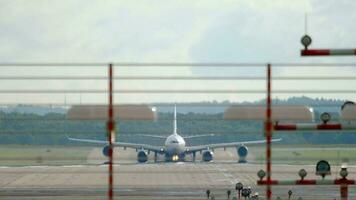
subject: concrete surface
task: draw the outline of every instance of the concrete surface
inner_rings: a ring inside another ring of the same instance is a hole
[[[226,199],[226,189],[234,190],[234,186],[238,180],[248,186],[252,187],[253,191],[263,195],[265,187],[256,186],[256,172],[260,169],[264,169],[264,165],[254,163],[250,164],[238,164],[234,150],[222,151],[215,151],[215,161],[210,163],[195,162],[173,163],[157,163],[137,164],[135,160],[136,151],[117,149],[116,154],[119,158],[116,162],[114,169],[115,194],[118,195],[117,199],[205,199],[205,189],[210,189],[218,199]],[[98,164],[105,160],[101,155],[101,149],[95,148],[88,155],[88,165],[56,166],[46,166],[0,167],[0,199],[105,199],[107,184],[107,165]],[[293,186],[285,186],[283,187],[273,187],[273,195],[287,198],[287,193],[289,189],[293,190],[293,196],[297,197],[301,196],[305,199],[333,199],[339,197],[339,188],[334,186],[309,187]],[[297,171],[302,168],[306,169],[309,173],[307,178],[315,178],[315,166],[273,165],[273,178],[282,180],[298,178]],[[349,178],[356,178],[356,166],[349,166]],[[352,199],[356,199],[356,188],[352,186],[349,190]],[[335,178],[338,169],[333,167],[333,175],[326,178]]]

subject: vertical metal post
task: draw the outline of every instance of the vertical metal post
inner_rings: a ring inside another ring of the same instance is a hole
[[[341,200],[348,200],[348,185],[346,184],[341,184],[340,187],[340,192]]]
[[[109,156],[108,183],[108,198],[109,200],[113,200],[113,195],[114,197],[113,190],[113,138],[114,138],[113,134],[115,134],[114,125],[115,127],[113,108],[113,68],[112,64],[109,64],[109,94],[108,92],[109,98],[108,117],[108,124],[107,124],[109,151]]]
[[[269,63],[267,66],[267,89],[266,108],[266,119],[265,126],[266,146],[266,169],[267,177],[266,194],[267,200],[271,200],[272,196],[271,185],[271,148],[272,128],[272,122],[271,115],[272,117],[271,100],[271,66]]]

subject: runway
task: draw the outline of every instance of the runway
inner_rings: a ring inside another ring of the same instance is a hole
[[[256,186],[257,177],[256,172],[260,169],[264,169],[264,165],[255,163],[247,164],[237,164],[236,157],[233,152],[227,153],[223,151],[214,153],[217,158],[213,163],[192,162],[178,163],[157,163],[137,164],[135,160],[135,152],[118,150],[117,154],[121,155],[114,167],[114,175],[115,193],[118,199],[205,199],[205,191],[209,188],[218,199],[225,199],[227,189],[234,191],[235,182],[241,181],[245,186],[251,186],[253,192],[264,194],[264,187]],[[88,156],[88,165],[46,166],[0,167],[0,199],[105,199],[107,184],[107,165],[92,163],[97,156],[96,162],[100,162],[99,155],[93,156],[99,150],[95,148]],[[339,188],[333,186],[311,187],[279,187],[275,186],[273,190],[274,196],[287,197],[287,191],[291,189],[296,197],[301,196],[305,199],[333,199],[339,196]],[[298,179],[297,171],[302,168],[308,170],[308,178],[316,178],[314,166],[274,165],[272,178],[281,180]],[[349,166],[349,178],[355,178],[356,166]],[[356,199],[356,187],[349,188],[351,198]],[[333,167],[333,176],[327,178],[335,178],[338,169]],[[236,159],[226,159],[233,157]]]

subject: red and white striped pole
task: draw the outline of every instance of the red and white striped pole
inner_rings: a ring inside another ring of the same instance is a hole
[[[112,64],[109,64],[109,98],[108,117],[108,121],[107,125],[108,137],[109,151],[108,153],[109,155],[108,183],[108,198],[109,200],[113,200],[114,195],[113,190],[113,163],[113,140],[115,132],[115,127],[113,107],[113,68]]]
[[[356,49],[303,49],[305,50],[301,50],[301,56],[355,56],[356,54]]]
[[[273,127],[274,130],[277,131],[293,131],[316,130],[356,130],[356,125],[352,124],[345,124],[333,123],[327,124],[329,123],[316,124],[312,123],[308,124],[284,124],[276,123]]]
[[[312,42],[312,38],[308,35],[304,35],[301,39],[301,42],[304,47],[304,50],[301,50],[301,56],[355,56],[356,54],[356,49],[308,49]]]
[[[267,181],[266,192],[267,200],[271,200],[272,196],[271,184],[269,184],[271,181],[271,149],[272,129],[272,122],[271,115],[272,117],[271,100],[271,66],[269,63],[267,66],[267,89],[266,108],[266,119],[265,126],[266,146],[266,163]]]

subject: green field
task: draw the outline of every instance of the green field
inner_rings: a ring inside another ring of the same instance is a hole
[[[87,159],[88,152],[94,147],[61,146],[50,146],[28,145],[0,145],[0,166],[11,166],[34,165],[52,165],[75,164],[85,164]]]
[[[274,163],[293,164],[315,164],[320,160],[327,160],[332,165],[339,165],[345,162],[351,164],[356,165],[356,145],[349,145],[345,146],[339,145],[305,145],[291,145],[287,146],[283,145],[276,145],[272,150],[272,159]],[[261,147],[253,147],[250,151],[255,157],[255,161],[262,164],[265,160],[265,149]]]
[[[59,165],[82,164],[87,164],[87,159],[88,153],[94,148],[90,146],[52,146],[30,145],[0,145],[0,166],[13,166],[36,165]],[[339,165],[344,162],[348,162],[349,164],[356,165],[356,145],[347,146],[337,145],[326,145],[324,146],[320,145],[316,146],[312,145],[275,145],[272,152],[273,163],[286,164],[313,164],[322,159],[328,160],[333,165]],[[249,149],[249,155],[248,160],[263,164],[265,161],[265,148],[262,146],[251,146]],[[132,159],[136,160],[134,153]]]

